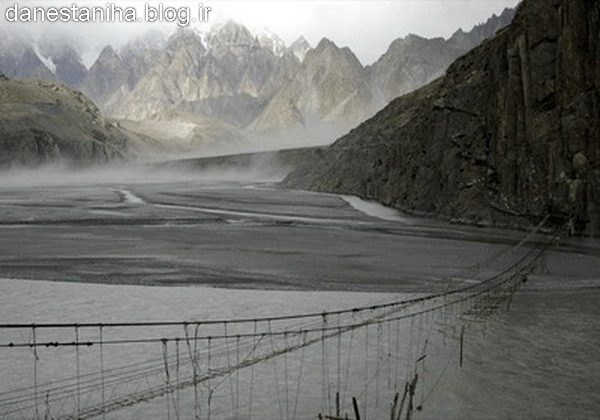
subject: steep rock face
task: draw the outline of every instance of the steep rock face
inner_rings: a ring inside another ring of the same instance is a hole
[[[460,55],[461,50],[456,50],[447,46],[446,41],[442,38],[427,39],[414,35],[410,35],[405,38],[401,38],[394,40],[387,51],[370,69],[370,74],[379,90],[383,102],[388,102],[396,97],[409,92],[443,75],[449,64]],[[468,47],[461,51],[466,53]]]
[[[151,31],[134,39],[121,48],[118,52],[111,47],[105,47],[86,75],[83,86],[83,90],[104,112],[108,114],[123,103],[140,80],[148,73],[154,62],[159,61],[166,44],[164,35],[157,31]]]
[[[115,92],[124,86],[131,87],[131,81],[130,77],[132,72],[129,66],[111,46],[107,46],[102,51],[100,55],[89,70],[83,83],[82,90],[87,96],[93,99],[96,104],[105,104]]]
[[[80,93],[49,81],[27,80],[12,80],[0,75],[0,167],[9,167],[14,165],[37,166],[43,163],[60,161],[78,165],[104,162],[122,156],[127,146],[127,139],[115,126],[105,121],[93,103]]]
[[[279,57],[283,56],[285,54],[286,50],[285,42],[277,35],[264,27],[261,32],[257,34],[256,38],[260,46],[269,50],[275,55]]]
[[[46,31],[37,44],[39,53],[45,60],[46,64],[55,75],[56,80],[68,86],[76,88],[80,88],[88,71],[83,64],[76,44],[72,39],[58,35],[54,35],[51,31]]]
[[[216,26],[211,32],[206,35],[206,40],[207,48],[213,50],[214,56],[222,56],[226,54],[243,55],[249,50],[260,46],[260,42],[252,34],[246,27],[231,20],[223,24]]]
[[[465,32],[461,29],[457,30],[447,42],[456,49],[468,50],[478,45],[487,39],[493,37],[496,33],[510,24],[513,19],[517,9],[507,8],[499,15],[494,15],[491,17],[484,23],[474,26],[469,32]]]
[[[55,66],[55,74],[57,79],[62,83],[75,88],[81,87],[87,73],[87,70],[81,61],[81,59],[77,52],[72,47],[67,47],[58,51],[54,51],[48,54]]]
[[[55,75],[45,66],[40,57],[33,48],[26,47],[22,50],[22,54],[8,58],[8,64],[2,68],[7,68],[9,75],[11,71],[10,69],[11,63],[13,66],[12,73],[18,75],[23,78],[35,78],[40,79],[55,80]]]
[[[192,95],[199,89],[193,85],[193,80],[198,71],[200,58],[205,52],[202,42],[195,33],[185,30],[180,30],[169,40],[165,49],[160,50],[146,72],[134,86],[129,86],[124,90],[125,96],[119,101],[112,101],[113,106],[106,110],[111,114],[130,119],[142,119],[147,118],[163,110],[168,109],[174,104],[183,100],[187,96]]]
[[[165,35],[161,32],[155,30],[149,32],[134,39],[125,45],[120,49],[119,54],[124,63],[126,63],[130,73],[127,83],[127,87],[131,86],[135,86],[148,71],[167,44]]]
[[[192,30],[182,29],[170,37],[166,46],[132,90],[119,101],[113,101],[114,106],[107,110],[113,115],[136,120],[150,118],[166,110],[197,113],[242,127],[251,122],[262,109],[276,88],[291,77],[298,64],[291,56],[279,57],[272,51],[277,49],[277,41],[272,39],[270,44],[265,37],[257,39],[244,26],[229,22],[203,37]]]
[[[40,56],[36,52],[31,40],[27,37],[17,33],[12,33],[0,27],[0,73],[9,77],[22,78],[38,78],[52,80],[56,79],[54,75],[43,62]]]
[[[410,211],[475,222],[519,225],[538,221],[548,214],[557,226],[567,225],[577,231],[598,234],[600,226],[600,61],[600,3],[583,0],[524,0],[510,27],[453,63],[444,77],[417,91],[395,100],[373,118],[361,125],[323,152],[320,160],[304,164],[284,181],[290,186],[356,194]]]
[[[346,123],[357,122],[372,110],[372,96],[367,74],[356,56],[347,48],[340,48],[328,39],[323,39],[314,50],[309,51],[295,75],[288,83],[279,89],[265,110],[255,122],[251,128],[258,131],[276,130],[304,126],[309,126],[313,123],[332,121]]]
[[[87,72],[73,40],[58,36],[45,32],[37,42],[29,36],[0,28],[0,73],[12,78],[33,78],[59,81],[69,86],[76,88],[80,87]]]
[[[299,62],[303,61],[307,54],[312,48],[308,41],[302,36],[297,39],[287,48],[287,52],[289,52],[297,58]]]

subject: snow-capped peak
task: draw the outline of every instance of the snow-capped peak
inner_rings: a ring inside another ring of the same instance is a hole
[[[263,26],[253,31],[261,47],[269,49],[275,55],[280,57],[284,55],[286,51],[286,46],[283,40],[276,34],[267,28]]]

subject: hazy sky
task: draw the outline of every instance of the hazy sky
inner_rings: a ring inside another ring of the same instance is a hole
[[[506,7],[513,7],[518,4],[518,0],[276,0],[252,0],[206,0],[202,1],[166,1],[162,5],[173,7],[188,7],[195,18],[200,4],[211,7],[209,24],[193,24],[205,27],[230,18],[251,28],[266,27],[278,35],[288,44],[302,35],[314,46],[324,37],[328,37],[340,46],[349,46],[364,64],[370,64],[384,52],[393,39],[412,33],[428,37],[448,37],[458,28],[468,30],[476,24],[483,22],[494,13],[498,14]],[[78,23],[68,24],[56,22],[45,24],[46,29],[56,33],[64,31],[75,34],[80,40],[96,49],[108,43],[118,46],[131,37],[144,32],[151,28],[165,29],[165,25],[154,23]],[[116,0],[103,2],[67,0],[63,1],[31,0],[16,1],[20,7],[30,8],[39,6],[70,7],[73,3],[80,7],[104,6],[108,3],[115,3],[121,7],[134,6],[142,9],[145,5],[158,6],[160,1]],[[39,33],[42,26],[33,23],[19,24],[9,23],[4,20],[6,8],[14,6],[15,1],[0,0],[1,20],[0,25],[21,31],[28,30]]]

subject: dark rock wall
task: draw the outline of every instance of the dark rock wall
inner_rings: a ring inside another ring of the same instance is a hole
[[[491,224],[528,225],[551,213],[553,224],[567,225],[580,232],[585,230],[598,234],[600,227],[600,2],[588,0],[524,0],[511,26],[454,62],[444,77],[415,92],[397,99],[370,120],[356,128],[323,152],[321,158],[300,167],[285,180],[286,184],[297,187],[357,194],[406,210],[446,218]]]

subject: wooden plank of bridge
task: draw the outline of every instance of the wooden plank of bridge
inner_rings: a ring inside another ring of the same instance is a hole
[[[462,369],[463,363],[463,357],[464,341],[465,327],[463,324],[461,328],[460,339],[460,354],[459,365]]]
[[[409,382],[406,382],[399,410],[398,411],[395,420],[400,420],[404,407],[409,391],[409,386],[410,386]]]
[[[391,413],[390,420],[396,420],[396,410],[399,399],[399,393],[395,393]]]
[[[356,420],[360,420],[360,416],[359,409],[357,401],[355,397],[352,397],[352,400],[355,417]]]

